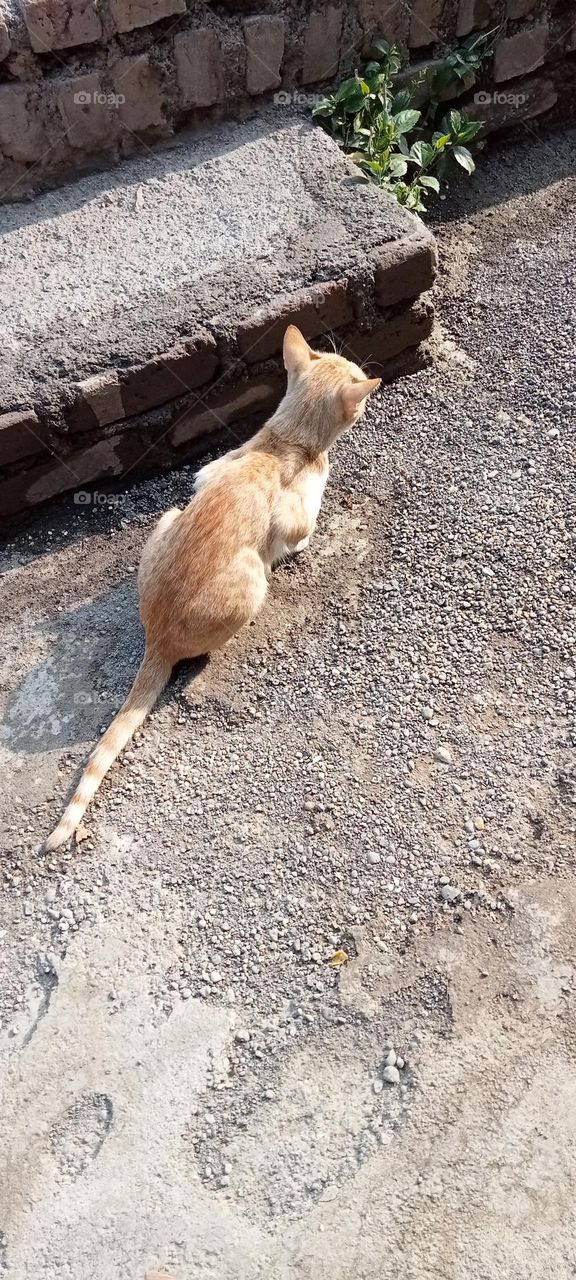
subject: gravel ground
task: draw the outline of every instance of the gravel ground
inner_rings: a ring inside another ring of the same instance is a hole
[[[574,1239],[563,1197],[576,1191],[575,1133],[542,1156],[525,1146],[544,1114],[551,1138],[560,1112],[574,1106],[574,944],[562,913],[575,898],[576,698],[574,293],[573,167],[576,133],[491,149],[479,174],[455,194],[437,231],[441,257],[432,366],[383,390],[354,434],[337,446],[323,512],[312,550],[276,573],[267,606],[255,625],[200,670],[183,669],[132,747],[105,782],[77,851],[45,857],[38,846],[58,815],[84,753],[125,696],[141,647],[133,575],[144,536],[159,511],[187,499],[191,476],[185,469],[86,508],[63,502],[14,535],[4,551],[3,607],[6,706],[0,741],[4,777],[0,1001],[12,1115],[34,1088],[34,1064],[50,1063],[33,1143],[16,1140],[10,1198],[4,1207],[8,1275],[137,1276],[160,1262],[178,1276],[328,1276],[341,1261],[355,1275],[463,1280],[573,1275]],[[145,1165],[147,1123],[155,1160],[170,1159],[168,1207],[146,1236],[128,1216],[161,1195],[151,1173],[127,1176],[125,1218],[94,1190],[117,1174],[127,1133]],[[156,1037],[151,1059],[169,1073],[170,1114],[131,1077],[144,1023]],[[91,981],[104,1002],[103,1024],[86,1019],[82,1053],[90,1049],[89,1087],[79,1067],[61,1060],[51,1018],[68,1045],[78,1033],[70,1010],[90,1008]],[[169,1046],[179,1027],[209,1049],[192,1104]],[[526,1239],[482,1235],[483,1193],[509,1207]],[[388,1234],[386,1248],[369,1212],[389,1175],[404,1187],[406,1220],[393,1187],[379,1214]],[[557,1088],[547,1095],[547,1060],[524,1075],[528,1039],[554,1057]],[[30,1197],[25,1173],[40,1151],[44,1190]],[[411,1216],[424,1182],[427,1249]],[[456,1157],[445,1129],[447,1107],[468,1155]],[[434,1202],[443,1195],[449,1217],[437,1239]],[[74,1236],[79,1213],[100,1262]],[[217,1246],[206,1225],[214,1213],[221,1225]],[[343,1213],[359,1236],[340,1238]],[[475,1261],[466,1261],[466,1239],[475,1241]],[[197,1235],[185,1218],[192,1197]],[[440,1061],[445,1096],[435,1092]]]

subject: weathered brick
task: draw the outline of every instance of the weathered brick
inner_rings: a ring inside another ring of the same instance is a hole
[[[0,465],[4,466],[22,458],[49,451],[49,444],[45,428],[32,408],[0,414]]]
[[[132,132],[138,134],[161,126],[164,122],[163,102],[160,71],[150,63],[148,55],[120,58],[112,67],[112,76],[115,92],[118,96],[118,110],[121,122]]]
[[[480,28],[486,27],[490,21],[493,11],[492,0],[460,0],[457,18],[456,35],[461,38]]]
[[[508,0],[506,8],[506,16],[513,20],[522,18],[529,14],[535,7],[539,0]]]
[[[353,316],[353,304],[345,282],[337,281],[312,287],[297,294],[286,295],[266,306],[261,307],[238,328],[237,335],[240,355],[249,365],[268,358],[281,350],[285,329],[289,323],[296,323],[308,340],[352,322]]]
[[[436,243],[432,234],[423,227],[411,235],[399,241],[392,241],[374,249],[372,256],[375,266],[375,295],[378,305],[382,307],[390,307],[401,301],[415,298],[421,293],[431,288],[436,276],[437,268],[437,252]]]
[[[72,147],[87,151],[100,149],[106,143],[112,144],[117,133],[117,119],[111,95],[103,91],[99,74],[94,73],[60,82],[60,91],[58,99],[58,107],[67,132],[67,140]]]
[[[120,375],[122,401],[125,415],[129,417],[164,404],[208,382],[214,375],[218,362],[215,341],[207,335],[188,342]]]
[[[75,385],[75,401],[65,412],[66,421],[70,430],[74,432],[88,431],[97,426],[104,426],[121,420],[126,417],[117,372],[113,370],[93,376]]]
[[[316,11],[311,14],[305,38],[302,80],[303,84],[313,83],[331,78],[337,72],[340,53],[340,41],[343,12],[341,7],[331,6],[321,12]]]
[[[281,82],[280,69],[284,52],[284,22],[281,17],[264,15],[246,19],[244,23],[244,33],[247,55],[246,80],[247,90],[250,95],[257,95],[277,88]]]
[[[342,352],[364,367],[369,365],[370,372],[378,370],[373,367],[391,359],[407,348],[415,346],[426,339],[431,333],[434,319],[434,309],[431,303],[421,300],[397,315],[378,324],[369,333],[355,334],[347,340]]]
[[[494,78],[497,84],[519,76],[528,74],[543,64],[549,36],[549,28],[547,23],[543,22],[514,34],[501,41],[497,46],[494,59]]]
[[[509,88],[489,94],[487,102],[482,102],[481,116],[485,124],[484,132],[488,133],[519,124],[523,121],[540,115],[551,109],[557,102],[558,94],[554,84],[550,79],[535,77],[526,80],[517,80]],[[478,104],[474,104],[474,113],[478,113]]]
[[[102,38],[102,25],[96,9],[95,0],[21,0],[22,8],[32,47],[37,52],[46,52],[51,50],[92,43]]]
[[[366,32],[371,36],[382,37],[392,43],[397,42],[405,42],[408,34],[409,21],[408,12],[403,0],[370,0],[358,0],[359,17]]]
[[[137,464],[147,450],[147,444],[139,439],[136,433],[127,433],[99,441],[76,452],[66,455],[65,461],[54,464],[48,463],[20,473],[0,483],[0,517],[5,518],[71,490],[78,489],[95,481],[121,476],[125,470]]]
[[[110,10],[117,31],[121,33],[130,31],[134,29],[151,25],[161,20],[186,11],[186,0],[110,0]]]
[[[439,38],[438,29],[438,24],[442,14],[443,0],[415,0],[412,12],[408,42],[411,48],[423,47],[437,42]]]
[[[210,106],[218,102],[222,95],[222,56],[219,36],[213,29],[205,29],[195,29],[181,33],[175,37],[174,45],[178,85],[182,96],[183,105],[191,107],[201,107]]]
[[[31,163],[40,159],[47,147],[47,139],[41,115],[41,105],[35,86],[24,84],[0,86],[0,150],[11,159],[24,163]]]
[[[0,14],[0,62],[5,59],[10,51],[11,44],[9,31],[7,23],[1,12]]]
[[[268,413],[275,409],[285,388],[285,377],[280,372],[268,374],[248,382],[242,381],[232,386],[228,385],[216,392],[207,394],[202,405],[194,406],[179,415],[170,433],[169,442],[172,446],[177,447],[211,432],[217,431],[242,418],[257,413]]]

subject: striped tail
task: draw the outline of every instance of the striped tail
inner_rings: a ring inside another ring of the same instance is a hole
[[[108,770],[149,713],[169,679],[172,668],[171,663],[146,651],[130,692],[126,700],[90,757],[77,788],[61,820],[46,842],[46,850],[55,850],[68,840],[75,831]]]

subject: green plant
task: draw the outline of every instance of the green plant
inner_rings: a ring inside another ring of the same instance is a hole
[[[417,212],[426,212],[423,196],[430,190],[438,194],[450,157],[470,174],[475,170],[474,160],[467,146],[482,127],[483,121],[469,121],[459,110],[449,110],[438,122],[439,106],[438,96],[451,81],[462,79],[479,69],[491,49],[489,34],[471,39],[446,59],[430,78],[426,86],[427,99],[417,110],[413,105],[415,90],[422,82],[416,78],[404,88],[396,89],[394,81],[403,65],[398,48],[381,39],[373,43],[381,59],[369,63],[362,74],[357,73],[342,83],[333,94],[321,100],[313,111],[344,150],[350,154],[368,178],[393,194],[401,204]]]

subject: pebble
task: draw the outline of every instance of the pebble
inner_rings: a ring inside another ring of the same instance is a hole
[[[395,1051],[392,1048],[387,1054],[385,1060],[385,1066],[394,1066],[397,1060]]]
[[[386,1066],[383,1072],[383,1079],[390,1084],[398,1084],[400,1080],[399,1072],[396,1066],[390,1065],[391,1066]]]
[[[374,1094],[380,1094],[383,1089],[383,1081],[378,1078],[374,1078],[372,1086]]]
[[[485,828],[485,823],[482,817],[479,816],[474,818],[473,823],[475,830],[479,832],[483,832]]]
[[[396,1066],[397,1066],[399,1070],[403,1069],[405,1065],[405,1061],[401,1056],[397,1056],[396,1061]]]
[[[444,884],[441,889],[441,895],[444,901],[452,905],[459,901],[462,893],[456,888],[449,884]]]
[[[432,706],[426,705],[422,711],[422,715],[424,719],[428,721],[432,719],[434,715],[434,710]]]
[[[440,746],[435,749],[434,756],[435,761],[448,765],[452,763],[452,755],[448,748],[444,746]]]
[[[370,850],[367,855],[367,863],[370,865],[375,865],[381,862],[381,854],[376,850]]]

